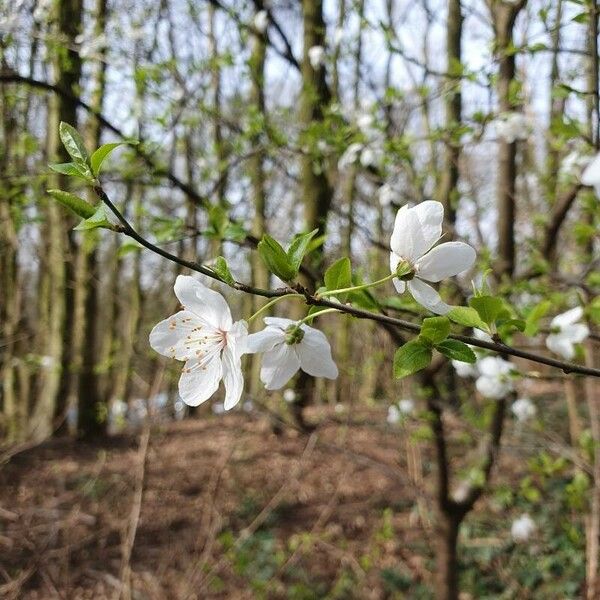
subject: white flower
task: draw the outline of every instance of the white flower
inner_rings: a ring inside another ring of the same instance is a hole
[[[451,362],[458,376],[462,378],[477,377],[479,373],[476,365],[456,360],[452,360]]]
[[[387,424],[393,425],[399,422],[401,418],[401,414],[397,405],[394,404],[389,406],[387,416]]]
[[[413,413],[415,409],[415,402],[411,399],[403,399],[398,402],[398,406],[400,413],[405,414],[403,415],[408,415]]]
[[[523,422],[535,416],[537,412],[537,408],[530,399],[526,398],[520,398],[513,403],[511,409],[518,421]]]
[[[450,306],[444,303],[436,290],[422,280],[436,282],[464,271],[472,265],[476,257],[474,249],[464,242],[446,242],[433,247],[441,238],[444,209],[440,202],[432,201],[425,201],[412,208],[404,206],[398,210],[391,239],[390,268],[393,273],[397,271],[400,264],[405,262],[410,270],[403,281],[396,278],[392,281],[397,291],[402,294],[407,288],[417,302],[437,314],[445,314],[450,310]]]
[[[478,370],[480,375],[476,381],[476,387],[482,396],[493,399],[501,399],[507,396],[514,388],[510,373],[515,367],[512,363],[496,356],[488,356],[477,362]]]
[[[288,403],[292,403],[294,402],[296,398],[296,394],[293,388],[287,388],[283,393],[283,397],[284,401]]]
[[[531,536],[535,532],[536,528],[535,523],[527,513],[525,513],[518,518],[514,520],[511,526],[511,536],[515,542],[527,542]]]
[[[266,10],[261,10],[256,13],[253,20],[253,24],[255,28],[258,32],[262,34],[267,30],[268,24],[268,14]]]
[[[179,275],[176,280],[174,290],[177,297],[183,306],[183,310],[156,325],[150,334],[150,343],[154,350],[168,357],[186,362],[179,383],[179,393],[183,401],[190,406],[196,406],[207,400],[217,391],[220,381],[223,380],[225,389],[224,409],[229,410],[239,402],[243,388],[243,375],[241,367],[241,356],[246,351],[247,327],[244,321],[233,322],[229,307],[221,294],[208,288],[192,277]]]
[[[320,331],[306,325],[288,319],[273,317],[266,317],[264,321],[267,327],[260,332],[249,335],[247,341],[248,353],[264,352],[260,373],[260,377],[267,390],[276,390],[282,388],[299,369],[312,376],[333,379],[338,377],[338,370],[332,358],[330,345],[325,335]]]
[[[518,140],[526,140],[529,136],[531,129],[528,118],[524,114],[517,112],[507,112],[498,116],[495,122],[496,130],[497,135],[507,143],[512,143]]]
[[[309,61],[311,65],[314,70],[318,70],[324,63],[325,53],[325,49],[321,46],[317,45],[312,47],[308,49],[308,55]]]
[[[586,324],[577,322],[583,317],[583,307],[577,307],[564,313],[557,315],[551,322],[550,326],[551,332],[546,339],[546,345],[548,349],[570,361],[575,355],[575,344],[583,342],[589,336],[589,329]]]
[[[582,173],[580,181],[584,185],[594,187],[596,195],[600,198],[600,152],[590,161]]]

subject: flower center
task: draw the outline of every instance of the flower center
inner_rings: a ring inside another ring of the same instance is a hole
[[[292,345],[297,344],[301,342],[304,336],[304,332],[299,325],[292,324],[285,331],[286,334],[285,339],[285,343],[288,345]]]

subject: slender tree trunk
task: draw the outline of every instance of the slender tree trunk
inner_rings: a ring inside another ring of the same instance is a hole
[[[44,439],[53,432],[53,416],[62,421],[66,412],[66,401],[70,384],[70,371],[71,359],[70,344],[72,332],[73,304],[71,252],[74,238],[65,236],[64,215],[62,208],[51,202],[47,204],[45,233],[43,237],[47,242],[45,253],[46,261],[42,273],[41,291],[47,295],[40,300],[43,311],[44,353],[51,365],[42,373],[39,397],[34,408],[30,424],[30,435],[35,439]],[[77,96],[81,72],[81,63],[78,53],[71,49],[75,37],[80,33],[83,7],[82,0],[59,0],[55,5],[58,43],[67,48],[66,52],[53,51],[56,86]],[[58,133],[60,120],[77,126],[76,104],[61,95],[54,95],[50,101],[48,125],[48,155],[51,162],[64,162],[69,159],[60,141]],[[66,189],[68,183],[65,177],[53,177],[50,186]]]
[[[99,419],[98,415],[106,415],[106,410],[101,408],[104,403],[100,394],[100,384],[97,369],[99,355],[98,332],[98,324],[100,269],[98,262],[97,238],[96,231],[84,236],[80,249],[83,260],[83,267],[80,280],[81,294],[83,301],[82,327],[83,331],[81,352],[82,356],[78,390],[79,415],[78,424],[78,434],[83,437],[90,437],[105,433],[107,424],[106,419]],[[96,65],[94,87],[90,105],[97,111],[102,112],[104,96],[106,63],[102,58],[105,53],[101,51],[101,57]],[[101,131],[100,123],[91,116],[86,129],[86,142],[92,150],[100,145]],[[96,36],[102,35],[105,29],[107,14],[106,0],[96,0],[96,21],[94,31]]]
[[[456,74],[455,78],[451,78],[446,82],[449,87],[446,93],[445,106],[447,134],[448,138],[445,149],[444,166],[438,193],[438,199],[444,205],[446,222],[454,224],[458,199],[459,163],[461,151],[460,144],[460,138],[454,134],[454,130],[461,124],[462,114],[461,73],[462,55],[461,51],[463,18],[460,0],[448,0],[448,12],[446,37],[447,59],[447,69],[450,74]]]
[[[324,120],[324,110],[330,100],[330,93],[327,87],[325,65],[320,65],[313,69],[309,57],[310,48],[318,46],[325,48],[326,42],[322,0],[302,0],[303,28],[303,58],[301,67],[302,81],[299,118],[301,127],[307,129]],[[301,193],[307,230],[317,229],[320,236],[326,233],[328,215],[332,200],[332,190],[328,181],[324,164],[316,164],[311,152],[302,154],[300,169]],[[304,407],[314,401],[314,379],[301,373],[298,379],[297,398],[292,407],[292,413],[299,427],[307,427],[302,414]],[[323,269],[323,252],[321,248],[311,254],[310,266],[318,278]]]
[[[258,134],[251,140],[252,146],[252,154],[248,162],[248,168],[251,184],[254,213],[252,227],[252,233],[259,240],[266,231],[266,203],[264,162],[265,164],[265,135]],[[264,33],[257,32],[252,35],[252,47],[249,62],[249,67],[251,82],[251,89],[250,100],[252,109],[266,121],[264,89],[264,76],[266,53],[266,37]],[[252,281],[255,286],[268,289],[269,275],[257,252],[252,252],[251,257]],[[261,358],[257,355],[252,355],[250,391],[253,398],[257,397],[261,392],[262,388],[259,377]],[[256,312],[265,302],[257,296],[253,296],[251,308],[252,313]]]

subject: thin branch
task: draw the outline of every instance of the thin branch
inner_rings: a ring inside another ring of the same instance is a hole
[[[268,298],[280,297],[299,293],[303,295],[307,305],[333,308],[340,312],[359,318],[371,320],[411,332],[420,333],[421,328],[419,324],[406,321],[383,314],[379,314],[350,305],[328,300],[308,290],[299,284],[291,284],[286,287],[273,290],[262,289],[238,282],[228,284],[213,270],[199,263],[183,259],[160,248],[144,238],[131,226],[122,214],[111,201],[102,188],[98,185],[93,188],[99,198],[106,204],[115,215],[121,224],[119,231],[130,237],[148,249],[168,260],[202,274],[227,285],[239,291]],[[551,358],[515,348],[499,342],[489,342],[469,336],[457,334],[451,334],[447,337],[470,345],[557,368],[566,373],[570,373],[596,377],[600,377],[600,369],[590,367]]]

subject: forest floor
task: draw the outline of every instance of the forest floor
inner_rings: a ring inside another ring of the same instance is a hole
[[[301,434],[289,427],[274,435],[268,417],[239,413],[202,417],[155,426],[141,434],[117,436],[93,445],[58,439],[19,453],[0,466],[0,598],[29,599],[205,599],[288,598],[292,600],[331,599],[431,598],[434,534],[421,476],[432,468],[425,451],[428,445],[402,426],[388,427],[383,409],[373,409],[344,422],[348,416],[317,410],[309,416],[322,423],[313,434]],[[511,568],[504,559],[512,548],[506,520],[500,530],[477,535],[472,525],[467,547],[485,555],[479,567],[498,580],[498,569]],[[479,515],[488,523],[504,510],[493,505]],[[551,598],[521,593],[517,585],[513,598]],[[516,475],[519,463],[509,459],[509,468]]]

